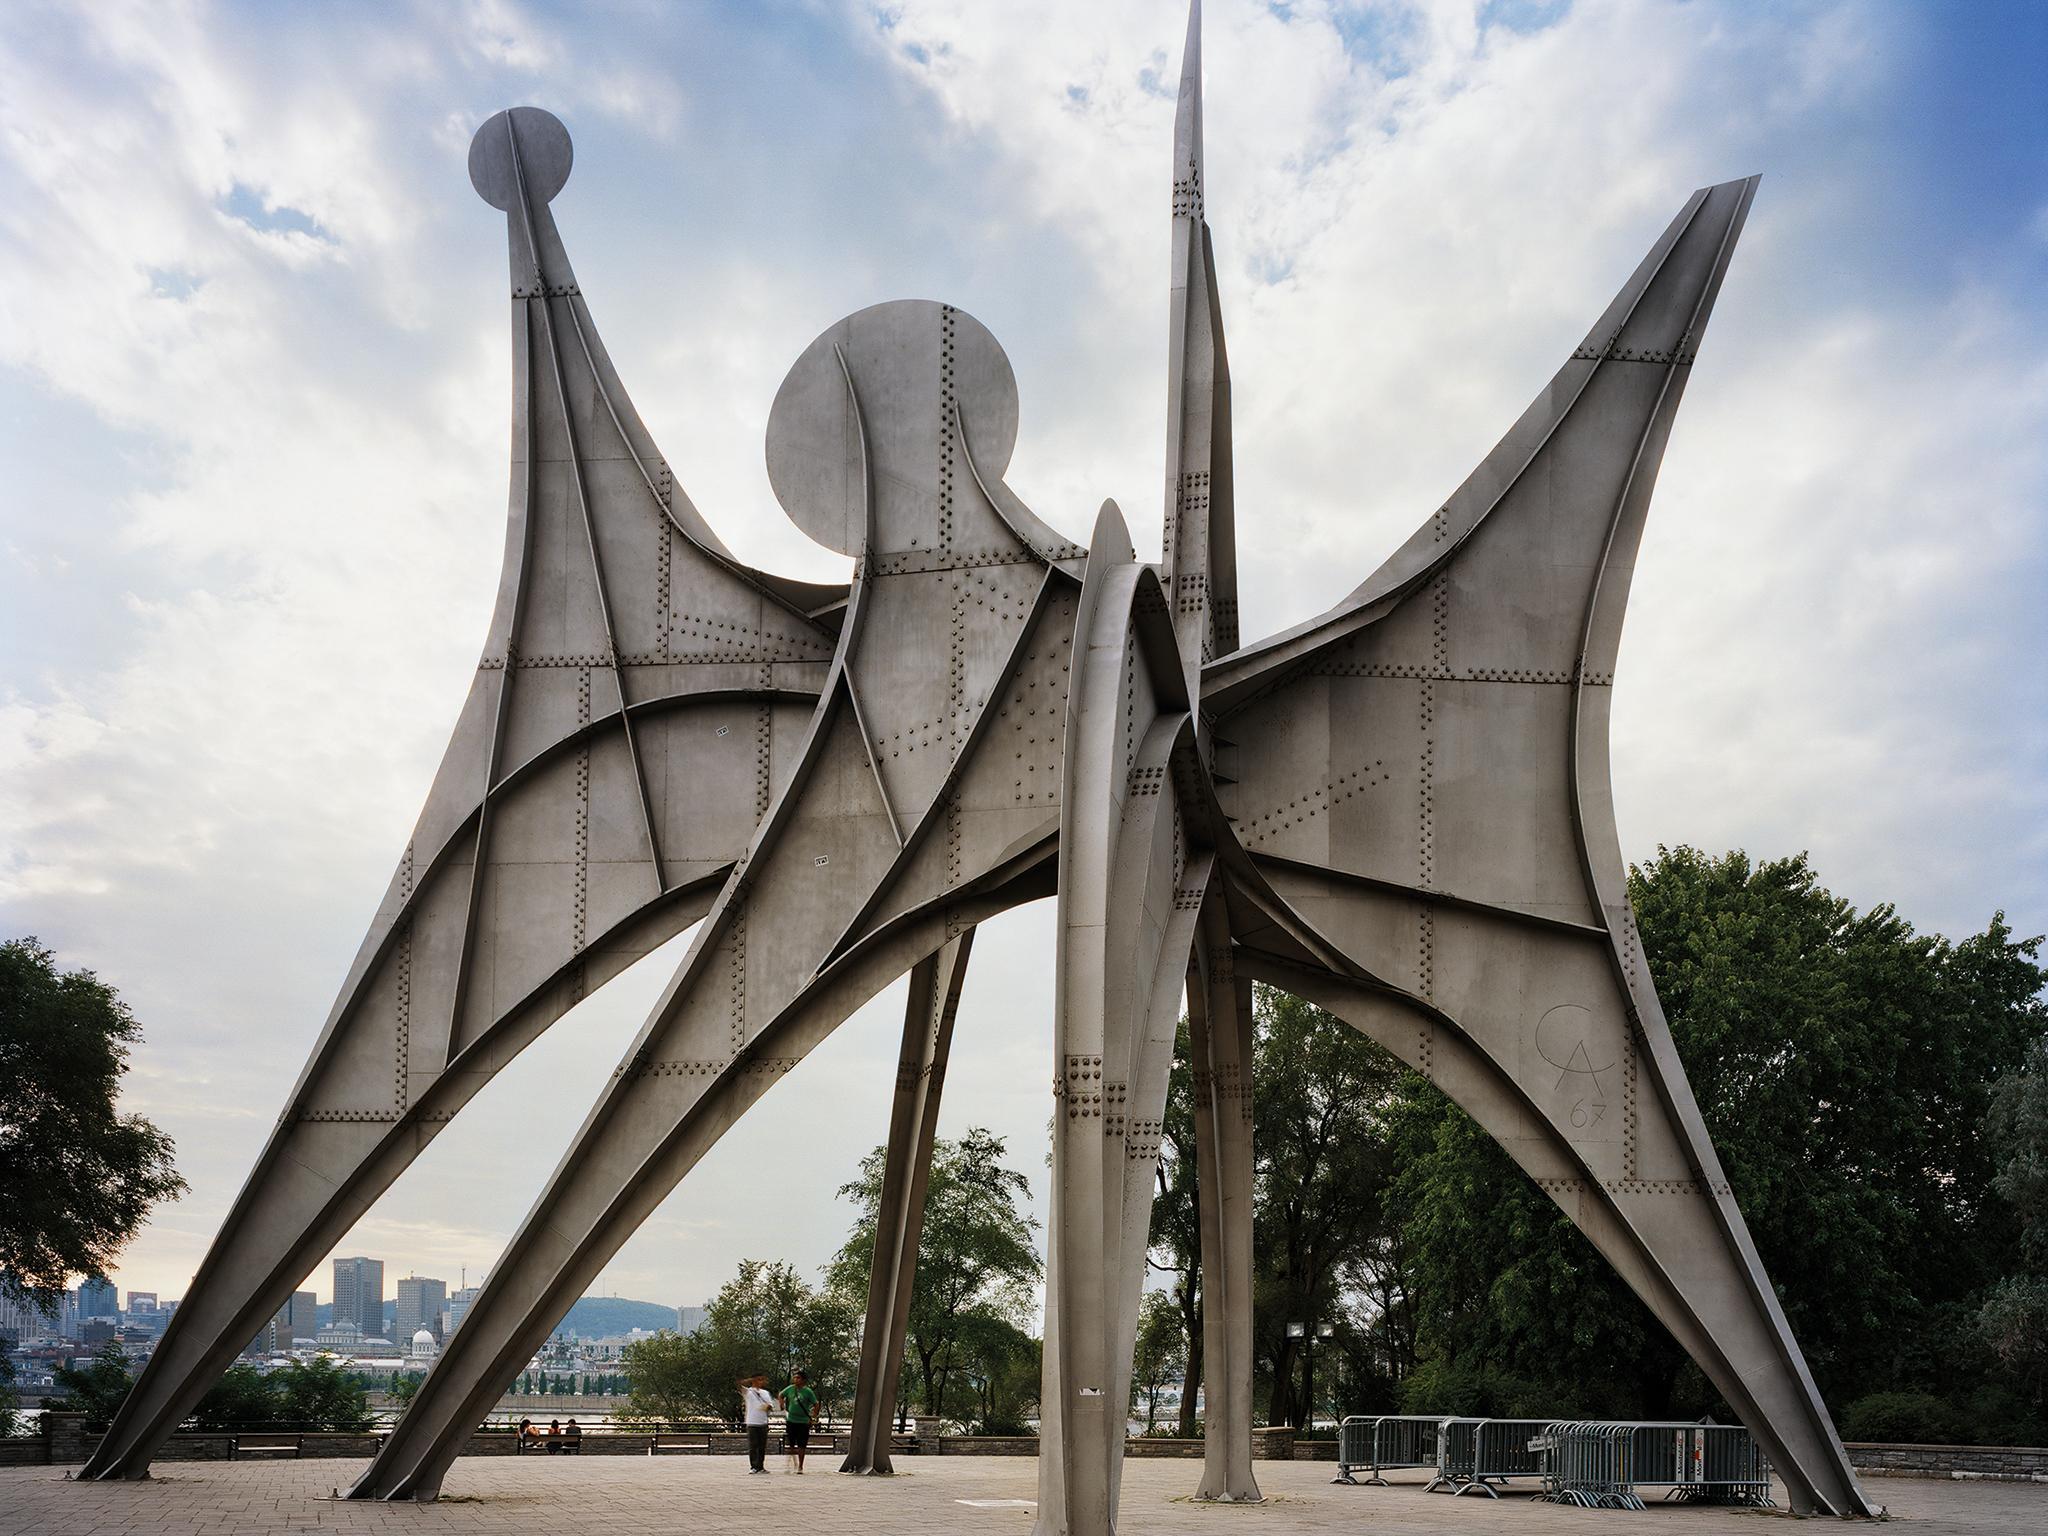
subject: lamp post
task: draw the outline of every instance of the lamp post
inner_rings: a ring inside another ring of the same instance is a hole
[[[1334,1326],[1326,1322],[1310,1325],[1304,1322],[1291,1322],[1286,1325],[1286,1335],[1289,1339],[1301,1341],[1304,1359],[1304,1412],[1302,1430],[1312,1433],[1314,1428],[1313,1363],[1313,1347],[1318,1340],[1327,1341],[1334,1336]]]

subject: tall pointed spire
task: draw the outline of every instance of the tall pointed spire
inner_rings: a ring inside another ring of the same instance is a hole
[[[1163,575],[1192,692],[1197,688],[1201,664],[1238,646],[1230,449],[1229,378],[1210,238],[1204,215],[1200,2],[1192,0],[1175,123],[1172,181],[1168,404]]]
[[[1182,73],[1178,96],[1174,141],[1174,163],[1177,218],[1181,216],[1180,195],[1183,183],[1191,190],[1192,216],[1198,223],[1203,220],[1200,197],[1202,167],[1201,0],[1191,0],[1184,49]]]

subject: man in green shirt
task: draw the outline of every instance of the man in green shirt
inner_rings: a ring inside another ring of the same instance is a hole
[[[805,1371],[793,1371],[791,1382],[780,1393],[786,1414],[784,1447],[786,1456],[793,1459],[795,1474],[802,1475],[809,1436],[818,1403],[817,1393],[808,1385]]]

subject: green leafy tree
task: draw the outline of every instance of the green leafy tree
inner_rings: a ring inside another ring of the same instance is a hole
[[[1983,1341],[2004,1369],[2009,1373],[2034,1424],[2025,1435],[2022,1443],[2037,1444],[2048,1425],[2048,1278],[2034,1274],[2009,1276],[1992,1288],[1978,1314],[1978,1326]]]
[[[55,1301],[73,1274],[103,1274],[141,1225],[152,1205],[183,1192],[185,1183],[174,1171],[172,1141],[144,1117],[117,1112],[116,1097],[140,1028],[115,991],[85,969],[59,973],[50,951],[30,938],[0,943],[0,1278],[9,1289],[46,1307]]]
[[[1917,933],[1888,906],[1860,913],[1822,888],[1803,857],[1766,862],[1679,847],[1631,870],[1630,885],[1644,952],[1706,1125],[1817,1380],[1835,1403],[1903,1390],[1966,1397],[1991,1366],[1972,1326],[1980,1297],[2017,1262],[2019,1243],[2008,1213],[1990,1196],[1996,1164],[1986,1128],[1994,1085],[2010,1076],[2045,1025],[2037,941],[2016,941],[2001,918],[1959,944]],[[1424,1367],[1403,1383],[1405,1401],[1418,1411],[1683,1415],[1720,1407],[1703,1378],[1568,1221],[1473,1123],[1416,1078],[1393,1119],[1400,1170],[1394,1192]]]
[[[0,1439],[17,1433],[18,1423],[14,1405],[14,1388],[16,1372],[10,1352],[16,1341],[0,1334]]]
[[[2048,1423],[2048,1035],[2032,1042],[2021,1068],[2000,1080],[1992,1090],[1987,1129],[1997,1170],[1992,1183],[2018,1216],[2020,1272],[2006,1277],[1991,1289],[1978,1313],[1978,1334],[2012,1382],[2030,1425],[2022,1432],[2028,1443],[2037,1443]]]
[[[973,1310],[962,1316],[952,1372],[952,1395],[945,1413],[972,1425],[972,1433],[999,1436],[1028,1434],[1027,1416],[1038,1405],[1041,1359],[1039,1341],[1007,1318],[985,1310]]]
[[[824,1411],[830,1414],[850,1390],[854,1361],[855,1314],[842,1298],[812,1290],[789,1264],[743,1261],[738,1274],[707,1305],[705,1326],[698,1331],[720,1360],[716,1381],[727,1413],[737,1412],[737,1395],[732,1383],[744,1373],[766,1372],[780,1385],[797,1369],[804,1369]]]
[[[1186,1339],[1182,1315],[1173,1297],[1161,1291],[1146,1291],[1141,1305],[1132,1373],[1133,1407],[1142,1403],[1146,1435],[1156,1430],[1158,1401],[1162,1392],[1185,1367]]]
[[[363,1381],[324,1353],[309,1360],[295,1360],[268,1378],[276,1393],[279,1427],[311,1431],[364,1432],[373,1425]]]
[[[1289,1323],[1317,1324],[1332,1321],[1360,1280],[1360,1262],[1378,1237],[1394,1169],[1386,1131],[1405,1072],[1396,1060],[1357,1031],[1313,1004],[1265,987],[1258,995],[1253,1070],[1256,1147],[1254,1218],[1254,1323],[1258,1352],[1269,1364],[1269,1423],[1306,1423],[1310,1385],[1299,1341],[1288,1334]]]
[[[1176,1431],[1183,1439],[1195,1435],[1195,1408],[1203,1370],[1203,1329],[1199,1205],[1199,1171],[1196,1147],[1188,1019],[1183,1015],[1177,1027],[1175,1055],[1164,1109],[1160,1154],[1155,1175],[1156,1189],[1150,1220],[1147,1259],[1150,1268],[1166,1277],[1166,1292],[1176,1311],[1181,1338],[1182,1386]]]
[[[935,1141],[913,1287],[907,1345],[916,1388],[928,1413],[943,1414],[967,1319],[978,1314],[1021,1325],[1034,1315],[1034,1286],[1044,1270],[1032,1240],[1038,1224],[1028,1211],[1029,1181],[1004,1163],[1005,1141],[982,1128],[971,1128],[960,1141]],[[860,1212],[851,1235],[828,1268],[828,1286],[849,1308],[864,1310],[873,1262],[886,1150],[878,1148],[861,1162],[859,1177],[840,1188],[839,1195],[856,1203]]]
[[[702,1357],[705,1352],[696,1335],[683,1335],[666,1330],[627,1344],[621,1352],[628,1384],[627,1399],[614,1410],[615,1418],[636,1423],[674,1424],[698,1414],[730,1417],[730,1407],[716,1392]],[[735,1391],[728,1383],[723,1396],[731,1397]]]
[[[1817,1381],[1835,1397],[1908,1385],[1950,1391],[1969,1299],[2015,1265],[2017,1241],[2009,1216],[1986,1197],[1996,1171],[1987,1127],[1992,1086],[2019,1066],[2030,1043],[2048,1029],[2038,939],[2016,941],[2000,914],[1982,932],[1957,943],[1918,933],[1887,904],[1859,913],[1823,889],[1803,856],[1762,863],[1680,847],[1631,870],[1630,884],[1646,955],[1707,1126]]]
[[[1991,1089],[1987,1128],[1995,1170],[1993,1186],[2015,1211],[2020,1221],[2020,1250],[2025,1263],[2048,1274],[2048,1034],[2033,1040],[2020,1067],[1999,1080]]]
[[[104,1429],[118,1411],[133,1385],[133,1379],[119,1345],[111,1342],[104,1345],[84,1363],[59,1367],[52,1377],[62,1396],[47,1406],[83,1413],[88,1429]]]
[[[1667,1391],[1679,1355],[1605,1261],[1485,1132],[1418,1076],[1409,1076],[1391,1122],[1398,1168],[1391,1199],[1402,1225],[1421,1361],[1405,1375],[1400,1392],[1404,1411],[1519,1416],[1665,1413],[1672,1405],[1645,1399]],[[1634,1376],[1641,1369],[1653,1378],[1648,1388]]]
[[[227,1431],[271,1428],[280,1417],[277,1389],[270,1378],[250,1365],[238,1364],[230,1367],[201,1400],[195,1411],[196,1426],[202,1430]]]
[[[812,1290],[788,1264],[748,1259],[707,1306],[705,1323],[689,1336],[666,1331],[628,1345],[622,1355],[628,1400],[613,1412],[621,1420],[673,1422],[695,1416],[733,1420],[740,1409],[736,1380],[759,1372],[784,1383],[794,1369],[804,1369],[828,1416],[851,1387],[854,1316],[842,1298]]]

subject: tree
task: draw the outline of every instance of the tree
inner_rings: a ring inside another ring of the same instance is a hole
[[[1391,1120],[1391,1147],[1398,1165],[1390,1203],[1400,1226],[1420,1359],[1404,1376],[1401,1407],[1406,1411],[1515,1416],[1600,1416],[1647,1413],[1665,1417],[1674,1405],[1664,1401],[1680,1356],[1599,1254],[1484,1131],[1419,1076],[1409,1076]],[[1647,1388],[1636,1376],[1646,1370],[1653,1380]]]
[[[196,1427],[210,1431],[229,1431],[272,1427],[280,1416],[277,1390],[271,1379],[250,1365],[238,1364],[230,1367],[201,1400],[195,1411]]]
[[[971,1433],[996,1437],[1029,1434],[1027,1415],[1038,1405],[1041,1362],[1040,1342],[1007,1318],[979,1309],[963,1314],[953,1364],[954,1390],[945,1412],[972,1425]]]
[[[74,1275],[105,1273],[156,1202],[179,1195],[186,1186],[173,1168],[173,1142],[142,1115],[118,1113],[115,1099],[140,1027],[115,991],[84,969],[59,973],[50,951],[30,938],[0,943],[0,1278],[11,1290],[48,1308]]]
[[[1182,1313],[1172,1296],[1160,1291],[1146,1291],[1141,1305],[1132,1375],[1133,1406],[1143,1400],[1146,1434],[1152,1434],[1156,1428],[1158,1398],[1163,1389],[1185,1365],[1186,1342]]]
[[[2020,1250],[2026,1262],[2048,1273],[2048,1035],[2034,1039],[2021,1066],[1998,1082],[1991,1090],[1987,1129],[1996,1169],[1992,1184],[2020,1218]]]
[[[687,1336],[666,1330],[627,1346],[622,1354],[628,1399],[613,1412],[620,1420],[673,1422],[699,1415],[731,1420],[740,1408],[736,1381],[759,1372],[785,1382],[794,1369],[803,1369],[828,1416],[850,1388],[853,1315],[841,1298],[812,1290],[788,1264],[747,1260],[707,1306],[705,1324]]]
[[[1705,1123],[1817,1382],[1837,1405],[1906,1388],[1961,1398],[1983,1382],[1990,1360],[1971,1324],[1985,1291],[2018,1261],[2018,1235],[1991,1191],[1996,1164],[1986,1129],[1995,1084],[2010,1079],[2045,1026],[2037,940],[2016,941],[2001,917],[1961,943],[1918,934],[1887,905],[1860,913],[1822,888],[1803,857],[1764,862],[1678,847],[1629,872],[1644,954]],[[1408,1406],[1424,1411],[1674,1416],[1725,1410],[1699,1373],[1590,1245],[1478,1127],[1416,1078],[1393,1119],[1400,1170],[1394,1193],[1424,1367],[1403,1384]]]
[[[705,1401],[705,1371],[700,1357],[704,1352],[696,1334],[682,1335],[664,1329],[648,1338],[636,1340],[623,1347],[622,1356],[629,1384],[626,1400],[613,1411],[616,1418],[638,1423],[653,1422],[672,1425],[699,1413],[730,1417],[727,1399],[736,1394],[728,1383],[722,1398]]]
[[[1979,1311],[1978,1334],[2011,1379],[2037,1426],[2048,1418],[2048,1035],[2034,1040],[2020,1069],[2003,1078],[1992,1090],[1987,1129],[1997,1170],[1992,1185],[2018,1216],[2021,1270],[1994,1285]],[[2028,1438],[2030,1443],[2042,1432],[2038,1426]]]
[[[1332,1319],[1361,1278],[1361,1265],[1379,1232],[1394,1170],[1386,1132],[1405,1071],[1395,1059],[1353,1028],[1313,1005],[1269,988],[1258,989],[1253,1076],[1256,1141],[1254,1208],[1254,1310],[1258,1352],[1270,1363],[1269,1423],[1307,1423],[1311,1387],[1290,1322],[1314,1326]]]
[[[1971,1298],[2016,1264],[2018,1237],[2007,1214],[1988,1198],[1995,1170],[1987,1126],[1993,1085],[2020,1066],[2029,1044],[2048,1030],[2038,939],[2017,941],[1999,913],[1982,932],[1958,943],[1918,933],[1887,904],[1860,913],[1824,890],[1803,856],[1760,863],[1678,847],[1630,871],[1630,886],[1647,958],[1708,1129],[1817,1382],[1838,1399],[1905,1385],[1952,1391]]]
[[[295,1360],[269,1377],[277,1398],[278,1421],[283,1428],[359,1433],[368,1430],[373,1423],[362,1382],[329,1355],[321,1354],[308,1361]]]
[[[17,1423],[14,1402],[14,1388],[16,1373],[11,1354],[15,1341],[0,1334],[0,1439],[16,1433]]]
[[[1181,1334],[1182,1388],[1178,1411],[1177,1434],[1186,1439],[1195,1435],[1195,1408],[1203,1370],[1203,1328],[1199,1210],[1199,1172],[1196,1148],[1188,1019],[1183,1015],[1177,1027],[1175,1054],[1164,1110],[1160,1155],[1155,1174],[1156,1188],[1148,1236],[1147,1265],[1168,1278],[1166,1292],[1176,1311]]]
[[[971,1128],[960,1141],[935,1140],[913,1286],[907,1344],[925,1411],[942,1414],[967,1318],[978,1314],[1020,1325],[1034,1316],[1034,1287],[1044,1268],[1032,1240],[1038,1224],[1027,1210],[1029,1184],[1022,1174],[1004,1165],[1005,1141],[982,1128]],[[878,1147],[860,1164],[860,1176],[839,1189],[840,1196],[855,1201],[861,1210],[851,1235],[828,1268],[828,1287],[851,1308],[864,1309],[873,1263],[886,1151]]]
[[[133,1385],[133,1378],[118,1344],[110,1342],[103,1346],[82,1365],[75,1364],[59,1367],[54,1373],[54,1382],[63,1396],[45,1406],[83,1413],[88,1430],[103,1429],[111,1422]]]

